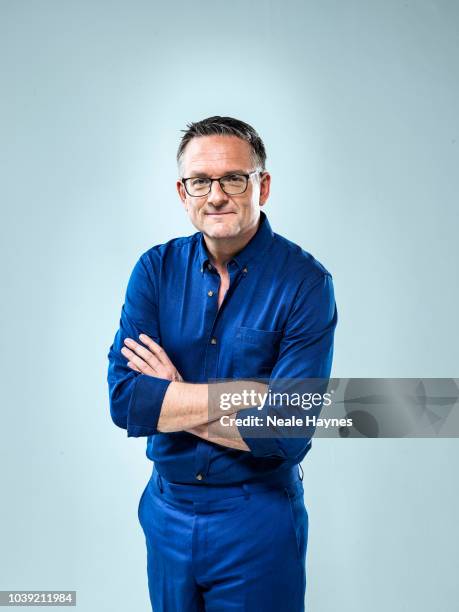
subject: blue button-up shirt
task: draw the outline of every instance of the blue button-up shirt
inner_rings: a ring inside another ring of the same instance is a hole
[[[147,457],[153,461],[159,474],[172,482],[189,483],[228,484],[262,480],[278,480],[292,472],[312,446],[310,438],[258,438],[250,436],[250,428],[237,428],[251,451],[240,451],[205,440],[187,432],[161,433],[156,429],[164,396],[170,381],[141,374],[130,369],[121,351],[127,336],[137,341],[140,333],[145,333],[162,346],[187,383],[206,383],[212,379],[255,378],[284,379],[329,378],[332,364],[334,328],[338,322],[331,275],[313,256],[285,238],[273,232],[265,214],[261,212],[260,225],[254,237],[227,265],[230,285],[219,310],[217,305],[220,276],[210,262],[202,233],[175,239],[149,249],[138,260],[129,279],[119,327],[108,355],[109,361],[108,378],[111,416],[115,424],[126,430],[128,436],[147,437]]]

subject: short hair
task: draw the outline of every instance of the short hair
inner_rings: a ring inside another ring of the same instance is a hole
[[[251,147],[253,162],[263,171],[265,170],[266,154],[264,143],[254,128],[250,125],[240,120],[230,117],[216,116],[212,116],[197,122],[187,123],[187,130],[181,130],[184,134],[181,139],[177,153],[177,162],[180,169],[182,159],[186,146],[193,138],[212,135],[222,135],[235,136],[249,143]]]

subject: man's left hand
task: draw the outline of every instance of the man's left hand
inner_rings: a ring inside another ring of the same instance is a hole
[[[121,349],[121,353],[128,359],[128,366],[135,371],[151,376],[176,382],[184,382],[182,377],[162,347],[145,334],[140,334],[139,339],[146,347],[130,338],[126,338],[124,342],[125,346]]]

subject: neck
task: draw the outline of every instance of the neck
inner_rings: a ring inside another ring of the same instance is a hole
[[[219,272],[221,271],[226,272],[226,266],[231,259],[244,248],[256,233],[258,229],[261,220],[261,216],[257,221],[256,224],[243,234],[233,238],[223,239],[214,239],[204,236],[204,240],[209,254],[209,259]]]

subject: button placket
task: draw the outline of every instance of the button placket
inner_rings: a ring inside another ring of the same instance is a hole
[[[216,342],[215,328],[218,317],[218,302],[217,298],[219,289],[220,277],[214,267],[209,263],[205,263],[202,268],[204,281],[203,291],[205,303],[205,321],[204,332],[208,342],[205,357],[204,369],[205,377],[209,379],[215,378],[217,373],[218,353]],[[209,469],[210,455],[212,448],[210,445],[201,440],[197,442],[195,458],[195,476],[196,481],[205,481]]]

